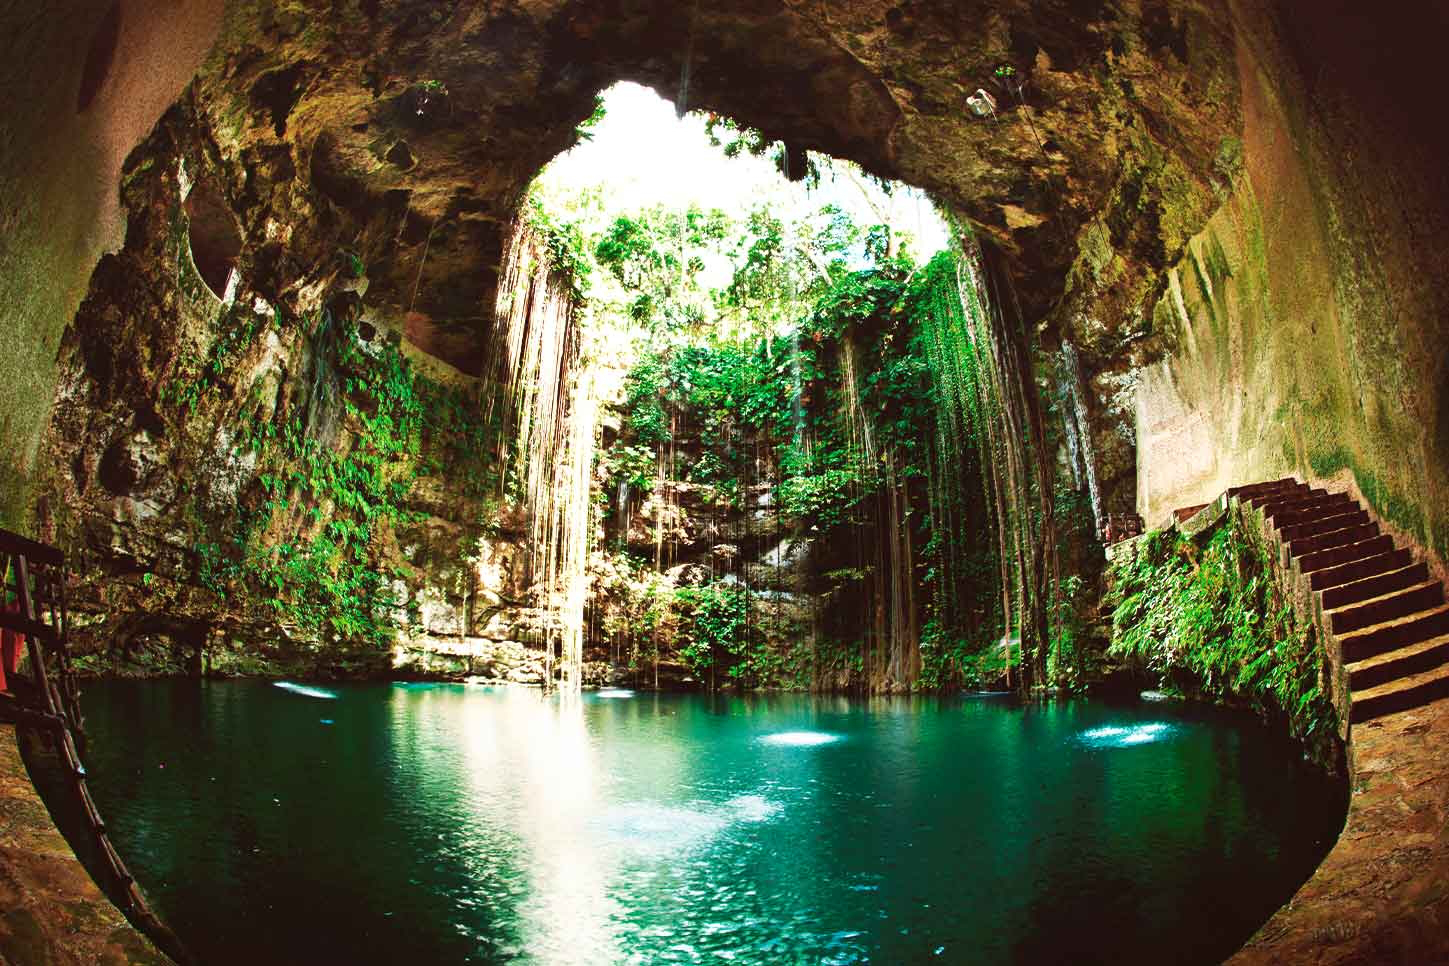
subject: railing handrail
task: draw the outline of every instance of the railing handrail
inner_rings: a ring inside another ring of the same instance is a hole
[[[11,531],[0,528],[0,554],[25,556],[31,563],[49,566],[64,567],[64,553],[58,548],[40,542]]]

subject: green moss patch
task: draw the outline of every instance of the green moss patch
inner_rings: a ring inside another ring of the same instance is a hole
[[[1267,718],[1286,719],[1290,731],[1325,768],[1334,765],[1338,716],[1332,702],[1327,659],[1315,625],[1299,613],[1278,582],[1275,563],[1264,539],[1234,511],[1195,541],[1171,531],[1153,531],[1141,539],[1131,551],[1117,555],[1110,567],[1113,642],[1108,653],[1137,663],[1158,678],[1165,690],[1199,696],[1227,704],[1249,706]]]
[[[1313,451],[1309,455],[1309,464],[1318,477],[1328,477],[1345,469],[1351,470],[1361,492],[1376,514],[1412,536],[1421,543],[1426,543],[1425,517],[1421,509],[1391,487],[1376,474],[1359,466],[1351,453],[1341,446],[1326,450]]]

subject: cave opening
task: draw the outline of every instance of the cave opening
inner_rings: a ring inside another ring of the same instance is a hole
[[[533,498],[531,512],[565,519],[605,503],[601,520],[571,525],[589,531],[593,564],[627,577],[605,592],[588,579],[572,617],[572,681],[582,681],[585,656],[631,670],[630,685],[703,684],[710,689],[819,685],[842,673],[836,684],[878,691],[914,687],[921,672],[919,627],[933,622],[942,636],[968,633],[954,622],[959,592],[949,561],[936,561],[945,579],[931,594],[916,585],[924,546],[958,546],[941,521],[979,492],[960,493],[977,461],[964,446],[940,452],[933,409],[949,391],[925,340],[945,337],[922,321],[930,284],[955,289],[955,242],[928,196],[914,188],[872,177],[851,163],[795,150],[714,112],[683,112],[646,87],[622,83],[601,94],[577,146],[542,169],[523,204],[520,243],[533,244],[573,301],[577,339],[564,349],[572,379],[590,398],[548,392],[567,406],[543,421],[566,423],[577,405],[601,423],[583,430],[594,469],[587,487],[529,486],[529,493],[568,492],[582,502],[571,509]],[[537,329],[535,284],[527,272],[506,271],[498,301],[509,342],[522,343]],[[972,641],[924,672],[937,681],[957,680],[965,651],[997,668],[982,642]],[[772,668],[803,637],[829,659],[799,665],[788,679]],[[571,460],[566,447],[533,462],[534,473]],[[927,487],[927,459],[952,482]],[[651,602],[657,613],[646,635],[637,628]],[[858,678],[844,669],[852,652],[863,662]],[[898,539],[881,538],[891,514]],[[987,543],[962,531],[959,546]]]
[[[208,181],[202,181],[191,188],[184,205],[187,218],[187,242],[190,258],[202,280],[216,299],[227,299],[233,291],[233,279],[243,247],[243,239],[234,213],[216,186]]]

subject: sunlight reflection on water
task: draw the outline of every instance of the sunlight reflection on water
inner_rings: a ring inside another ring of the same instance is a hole
[[[280,689],[303,696],[323,699],[336,700],[339,696],[333,692],[309,686],[284,681],[282,682],[275,682],[274,686]]]
[[[812,747],[831,743],[841,740],[841,735],[815,731],[792,731],[772,734],[764,736],[759,740],[763,743],[776,746],[793,747]]]
[[[1087,745],[1095,747],[1125,747],[1150,743],[1170,737],[1177,729],[1172,725],[1162,722],[1154,722],[1129,726],[1104,726],[1083,731],[1080,735],[1081,740]]]

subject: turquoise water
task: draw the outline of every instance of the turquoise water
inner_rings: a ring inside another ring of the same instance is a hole
[[[1000,698],[854,700],[800,696],[729,698],[604,692],[567,707],[537,693],[458,686],[278,686],[262,682],[92,682],[86,691],[93,789],[118,846],[162,914],[204,963],[820,963],[1215,962],[1238,945],[1310,874],[1343,823],[1344,791],[1307,768],[1294,748],[1242,717],[1160,703],[1115,706],[1088,700],[1024,707]]]

